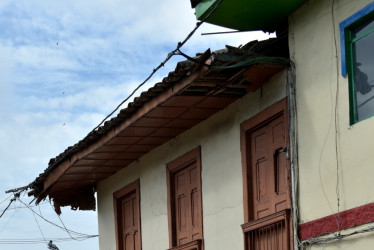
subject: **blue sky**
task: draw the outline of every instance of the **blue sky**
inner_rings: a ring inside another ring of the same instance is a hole
[[[45,0],[0,0],[0,171],[0,203],[0,211],[8,205],[6,190],[29,184],[46,168],[50,158],[54,157],[81,139],[121,102],[139,83],[143,81],[177,44],[185,38],[195,25],[196,21],[188,0],[179,1],[171,0],[158,1],[152,0],[135,1],[125,0],[67,0],[63,1]],[[46,244],[16,245],[1,245],[3,239],[38,239],[43,237],[31,212],[16,201],[0,220],[0,248],[9,250],[24,249],[32,250],[47,249]],[[255,39],[262,39],[266,36],[258,32],[211,36],[201,36],[202,32],[224,31],[224,29],[210,25],[204,24],[181,50],[190,55],[210,49],[223,49],[226,44],[237,46]],[[61,217],[67,227],[76,231],[89,234],[97,234],[96,212],[71,211],[66,207]],[[56,243],[60,249],[98,249],[98,239],[83,241],[73,241]],[[70,237],[65,232],[38,219],[41,230],[46,238],[63,238]],[[150,87],[175,68],[176,61],[185,60],[181,57],[175,57],[141,89],[144,90]],[[55,223],[60,223],[48,202],[39,206],[43,215]],[[23,196],[22,200],[30,202],[30,198]]]

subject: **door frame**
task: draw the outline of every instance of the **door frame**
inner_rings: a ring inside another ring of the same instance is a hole
[[[196,241],[191,241],[198,245],[203,250],[203,218],[202,203],[201,166],[201,147],[199,146],[170,162],[166,164],[167,195],[168,218],[169,238],[169,248],[172,249],[176,243],[175,240],[175,220],[174,201],[175,203],[173,188],[174,184],[172,178],[177,172],[185,168],[193,162],[196,162],[198,183],[199,191],[199,205],[201,209],[200,220],[199,219],[200,227],[200,231],[201,239]]]
[[[140,196],[140,181],[138,178],[137,180],[129,184],[117,191],[113,193],[113,205],[114,211],[115,225],[116,247],[117,250],[120,250],[121,242],[123,242],[122,235],[120,232],[123,230],[120,228],[122,223],[121,222],[122,217],[120,215],[118,211],[118,205],[121,204],[121,200],[128,195],[134,192],[135,192],[138,205],[137,218],[136,217],[139,228],[138,231],[140,240],[139,245],[140,243],[140,249],[142,249],[141,242],[142,241],[141,234],[141,229]]]
[[[251,149],[250,145],[247,145],[247,134],[263,126],[267,123],[280,116],[284,116],[285,125],[288,132],[289,124],[289,116],[288,112],[287,97],[281,100],[271,105],[271,106],[260,112],[251,118],[241,123],[240,128],[240,142],[242,165],[243,187],[243,197],[244,219],[245,224],[254,218],[251,218],[253,213],[251,204],[252,190],[252,186],[251,182],[252,178],[251,163]],[[286,144],[289,148],[290,143],[289,138],[289,133],[286,134]]]

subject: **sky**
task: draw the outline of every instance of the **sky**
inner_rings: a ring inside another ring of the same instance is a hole
[[[0,7],[0,206],[0,214],[7,207],[12,197],[4,191],[30,184],[48,165],[49,159],[53,158],[84,137],[132,91],[138,84],[142,82],[195,26],[196,20],[188,0],[165,0],[161,1],[149,0],[136,1],[124,0],[68,0],[61,1],[49,0],[0,0]],[[19,201],[15,201],[0,219],[0,249],[13,250],[26,249],[31,250],[48,249],[45,240],[63,238],[65,241],[55,242],[59,249],[98,249],[98,238],[81,241],[73,240],[66,232],[34,215],[32,211]],[[201,35],[205,32],[228,31],[222,28],[204,23],[191,39],[183,46],[182,51],[192,56],[209,48],[213,50],[223,49],[225,45],[239,46],[256,39],[264,39],[268,36],[260,32],[250,32],[220,35]],[[50,221],[75,231],[91,235],[98,235],[97,216],[96,212],[72,211],[68,208],[62,209],[61,221],[52,209],[47,199],[39,206],[30,208]],[[185,59],[181,57],[174,57],[139,91],[144,91],[159,81],[175,68],[176,63]],[[20,199],[27,204],[33,199],[23,194]],[[19,243],[27,239],[33,241],[26,244],[8,244]]]

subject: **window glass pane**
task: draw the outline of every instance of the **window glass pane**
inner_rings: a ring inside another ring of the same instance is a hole
[[[356,37],[361,35],[368,31],[369,30],[374,28],[374,19],[366,22],[365,23],[358,26],[353,29],[352,30],[352,38],[356,38]]]
[[[356,121],[364,119],[370,116],[374,115],[374,51],[373,47],[374,41],[374,33],[372,33],[367,36],[357,41],[353,45],[353,60],[355,96]]]

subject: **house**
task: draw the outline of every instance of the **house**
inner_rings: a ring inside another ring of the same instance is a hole
[[[50,161],[48,168],[32,183],[30,195],[36,196],[38,203],[47,196],[53,200],[56,211],[62,206],[70,206],[75,209],[95,209],[95,191],[97,195],[100,249],[144,249],[206,250],[233,249],[370,249],[374,243],[372,235],[374,218],[374,192],[371,187],[374,177],[372,150],[374,146],[374,97],[373,83],[374,41],[374,2],[366,0],[295,0],[286,1],[199,0],[191,2],[198,19],[238,30],[252,30],[277,31],[277,38],[259,42],[255,41],[238,48],[228,47],[224,50],[213,52],[207,51],[194,59],[180,62],[168,76],[138,97],[114,118]]]

